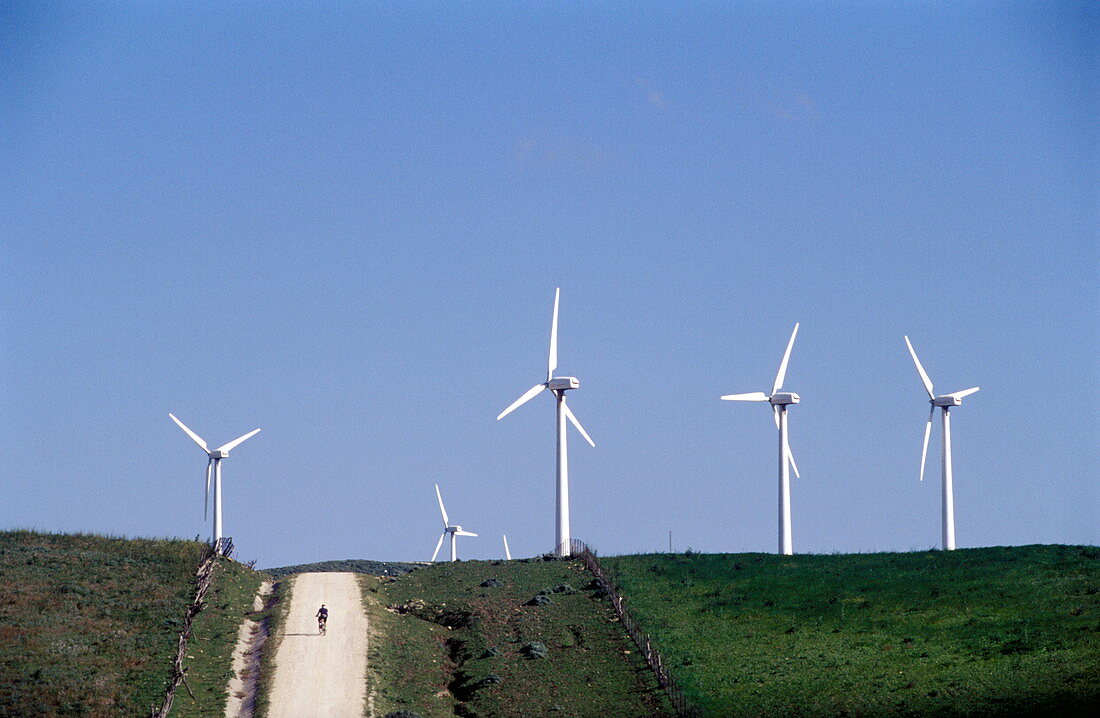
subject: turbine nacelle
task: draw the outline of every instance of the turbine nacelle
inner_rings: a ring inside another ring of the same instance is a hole
[[[209,456],[213,459],[224,459],[229,457],[229,452],[221,449],[216,449],[209,452]]]
[[[800,402],[800,398],[798,394],[791,392],[780,393],[774,394],[768,398],[771,404],[777,406],[783,406],[793,404],[797,404]]]
[[[574,377],[554,377],[547,382],[546,383],[546,388],[553,390],[570,390],[579,388],[579,380]]]
[[[961,398],[951,395],[944,395],[942,396],[937,396],[929,402],[934,406],[941,407],[951,407],[960,406],[962,402]]]

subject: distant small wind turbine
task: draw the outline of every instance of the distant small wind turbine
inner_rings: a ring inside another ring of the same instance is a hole
[[[258,428],[214,450],[209,449],[205,441],[185,425],[171,413],[168,413],[171,419],[208,455],[208,462],[206,470],[204,505],[204,523],[207,517],[212,474],[214,478],[214,510],[213,543],[217,552],[221,553],[224,549],[222,533],[221,468],[221,461],[229,456],[229,451],[262,430]]]
[[[446,536],[450,534],[450,546],[451,562],[457,561],[456,544],[456,535],[475,537],[479,535],[478,534],[463,530],[460,525],[451,525],[443,503],[438,485],[436,484],[435,489],[442,516],[444,528],[441,534],[431,560],[434,563]]]
[[[512,560],[506,535],[502,533],[503,542],[507,560]]]
[[[957,392],[938,396],[934,394],[933,384],[921,364],[909,339],[905,336],[905,341],[930,400],[931,408],[924,432],[920,470],[920,481],[923,477],[930,434],[936,407],[942,408],[942,438],[943,442],[942,473],[942,545],[945,550],[955,550],[955,540],[953,498],[953,481],[949,408],[960,405],[963,398],[980,390],[978,386]]]
[[[557,475],[556,530],[555,541],[556,551],[559,555],[566,556],[570,553],[570,532],[567,436],[566,418],[571,422],[591,446],[595,447],[594,443],[566,403],[566,391],[579,388],[579,380],[574,377],[554,377],[553,373],[557,366],[557,330],[560,287],[555,294],[546,381],[535,385],[498,415],[499,420],[544,390],[548,388],[556,399],[557,413]]]
[[[799,403],[800,399],[798,394],[791,392],[780,393],[799,324],[796,323],[783,357],[770,394],[759,392],[721,396],[721,400],[744,401],[768,401],[772,404],[774,418],[779,434],[779,553],[787,555],[793,554],[792,539],[788,461],[796,476],[800,478],[799,473],[789,446],[788,431],[787,406]]]

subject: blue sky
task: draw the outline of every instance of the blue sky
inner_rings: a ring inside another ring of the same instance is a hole
[[[939,391],[983,387],[953,414],[958,546],[1099,542],[1100,486],[1094,458],[1098,429],[1098,60],[1100,13],[1091,3],[320,3],[11,3],[0,9],[0,455],[6,468],[0,526],[152,536],[202,536],[202,454],[166,416],[170,410],[215,445],[262,426],[224,465],[225,523],[243,558],[271,565],[347,557],[426,560],[440,530],[432,485],[439,482],[452,517],[481,536],[461,543],[466,558],[498,558],[504,532],[517,556],[553,547],[553,402],[539,398],[498,423],[494,416],[544,374],[553,288],[562,287],[559,372],[582,380],[569,402],[598,446],[570,437],[574,535],[611,554],[674,549],[774,552],[776,543],[775,433],[766,406],[718,401],[719,395],[769,389],[793,323],[802,322],[785,386],[803,397],[791,411],[791,442],[803,476],[791,485],[796,553],[926,549],[939,544],[939,434],[930,445],[930,477],[916,481],[927,400],[901,338],[908,333]]]

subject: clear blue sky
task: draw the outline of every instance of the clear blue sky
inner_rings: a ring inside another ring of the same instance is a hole
[[[225,464],[225,525],[244,558],[268,566],[337,558],[427,559],[440,529],[432,484],[440,483],[452,517],[482,537],[461,542],[466,558],[498,558],[504,532],[518,556],[553,548],[553,402],[541,397],[497,423],[494,416],[544,374],[553,288],[562,287],[559,373],[581,378],[569,402],[598,445],[570,436],[574,534],[606,553],[664,550],[671,529],[676,550],[774,551],[776,546],[776,435],[766,406],[718,401],[721,394],[769,389],[793,322],[802,322],[785,386],[803,397],[791,411],[791,443],[803,475],[791,488],[797,553],[926,549],[940,542],[939,439],[934,433],[926,482],[916,481],[927,400],[901,338],[909,334],[939,391],[983,387],[953,414],[958,546],[1100,542],[1098,232],[1100,11],[1095,3],[740,2],[736,3],[10,3],[0,6],[0,455],[4,465],[0,526],[152,536],[202,536],[202,454],[167,417],[170,410],[215,445],[262,426]]]

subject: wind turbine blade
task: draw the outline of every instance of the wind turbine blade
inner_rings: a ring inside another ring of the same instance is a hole
[[[205,451],[209,454],[209,450],[205,441],[192,431],[170,412],[169,414],[170,418],[197,444]]]
[[[208,516],[209,496],[212,477],[212,469],[213,459],[212,457],[208,459],[206,471],[204,503],[204,522],[207,520]]]
[[[258,428],[218,448],[218,451],[222,451],[227,453],[243,442],[261,431],[262,430]]]
[[[928,444],[935,412],[935,405],[931,409],[928,420],[925,427],[924,432],[920,471],[920,481],[923,481],[923,476],[925,468]]]
[[[777,430],[781,429],[780,424],[779,407],[773,404],[773,418],[776,425]]]
[[[771,393],[773,396],[782,387],[787,369],[789,359],[800,323],[796,323],[793,330],[776,377]]]
[[[497,420],[499,420],[538,394],[546,388],[546,384],[537,384],[527,391],[518,399],[502,412],[498,415]]]
[[[560,292],[560,288],[556,288],[555,295],[550,343],[548,359],[547,383],[553,378],[553,373],[556,368],[558,363],[557,350],[557,336],[558,314]]]
[[[786,444],[786,451],[787,457],[794,472],[796,478],[800,478],[800,476],[797,465],[794,459],[789,443]]]
[[[768,395],[762,392],[752,392],[748,393],[727,395],[720,397],[722,400],[743,401],[768,401]]]
[[[928,394],[930,399],[934,399],[934,392],[932,382],[928,376],[920,362],[910,341],[905,335],[905,341],[919,374]]]
[[[503,541],[506,555],[506,559],[510,561],[512,558],[507,540],[506,535],[502,534]]]
[[[583,427],[581,425],[573,413],[569,408],[567,404],[563,402],[562,407],[567,417],[578,430],[590,445],[594,448],[595,444]]]
[[[957,399],[961,399],[974,393],[979,391],[979,387],[975,387],[950,394],[948,395]]]
[[[441,512],[444,525],[445,529],[449,524],[449,519],[444,507],[438,485],[436,483],[435,488],[439,505]]]
[[[432,563],[434,563],[439,552],[442,546],[444,539],[446,536],[445,530],[440,536],[430,561]]]
[[[460,536],[464,536],[477,537],[478,534],[471,532],[463,530],[459,530],[454,533]]]

